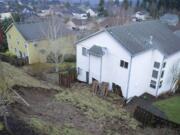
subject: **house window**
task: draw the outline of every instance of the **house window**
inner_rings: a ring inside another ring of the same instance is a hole
[[[82,55],[87,56],[87,49],[83,47],[82,50]]]
[[[128,62],[121,60],[120,62],[120,66],[127,69],[128,67]]]
[[[164,76],[164,71],[162,71],[161,76],[162,79]]]
[[[160,63],[158,62],[154,62],[154,68],[155,68],[159,69],[160,67]]]
[[[154,70],[153,69],[152,77],[156,79],[158,78],[158,71]]]
[[[160,81],[159,88],[161,88],[163,83],[163,81]]]
[[[166,66],[166,62],[163,63],[163,68],[167,67]]]
[[[11,35],[10,34],[8,35],[9,39],[11,39]]]
[[[156,81],[151,80],[150,85],[151,88],[155,89],[156,87]]]

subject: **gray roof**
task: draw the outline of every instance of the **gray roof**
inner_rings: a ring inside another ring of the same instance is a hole
[[[180,38],[180,30],[178,30],[173,33]]]
[[[27,41],[35,41],[42,40],[47,38],[46,34],[48,31],[48,23],[44,21],[39,22],[25,23],[14,24],[19,31]],[[63,26],[65,24],[62,24],[62,26],[58,34],[59,38],[61,36],[65,36],[71,33],[71,31],[65,28],[67,27]]]
[[[177,37],[167,26],[167,25],[162,23],[158,21],[146,21],[142,22],[138,22],[122,26],[118,26],[107,28],[107,31],[119,42],[133,55],[151,49],[157,49],[166,55],[170,55],[178,51],[180,51],[180,38]]]
[[[92,56],[102,57],[104,55],[103,48],[99,46],[95,45],[93,45],[89,50],[89,54],[94,55]]]
[[[170,25],[177,25],[178,21],[179,23],[179,19],[178,15],[174,14],[172,14],[168,13],[160,17],[160,19],[161,21]]]

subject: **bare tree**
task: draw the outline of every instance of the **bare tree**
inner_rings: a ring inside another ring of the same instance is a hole
[[[171,89],[174,93],[178,88],[178,83],[180,80],[180,59],[176,61],[171,68],[171,72],[170,74],[171,78],[170,76],[171,80]]]
[[[112,17],[114,17],[113,21],[114,25],[121,25],[126,24],[130,22],[133,14],[134,13],[134,9],[131,7],[130,7],[127,9],[126,10],[123,6],[119,7],[121,6],[118,6],[114,8],[114,16]]]
[[[55,64],[55,69],[57,73],[59,70],[59,64],[63,63],[64,61],[64,57],[66,53],[71,52],[72,52],[72,44],[68,44],[68,42],[74,43],[74,37],[73,39],[72,34],[69,33],[69,36],[67,33],[68,33],[65,28],[65,24],[64,26],[62,19],[55,15],[51,14],[52,15],[48,16],[46,23],[47,23],[47,28],[42,28],[42,31],[45,37],[48,42],[48,48],[44,49],[40,49],[40,50],[44,55],[49,56],[47,55],[51,54],[54,56],[50,58],[52,58]],[[66,36],[65,34],[66,33]]]

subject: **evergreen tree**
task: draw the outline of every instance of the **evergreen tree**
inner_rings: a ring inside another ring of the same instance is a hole
[[[119,6],[120,4],[119,0],[115,0],[114,4],[115,2],[115,5]]]
[[[107,16],[108,14],[104,7],[104,0],[100,0],[99,3],[98,8],[99,16]]]

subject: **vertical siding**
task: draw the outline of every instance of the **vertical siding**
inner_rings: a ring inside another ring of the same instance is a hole
[[[146,92],[151,94],[155,96],[156,96],[156,93],[157,89],[154,89],[150,87],[150,83],[152,79],[153,80],[157,82],[157,86],[158,88],[158,83],[160,75],[161,68],[163,59],[163,54],[161,53],[157,50],[150,50],[146,52],[145,52],[134,57],[132,61],[132,68],[130,78],[130,84],[128,98],[135,96],[139,96],[144,93]],[[157,80],[152,77],[152,73],[153,69],[157,70],[159,72]],[[154,68],[154,62],[159,62],[160,64],[160,65],[159,69]]]
[[[106,54],[103,56],[102,61],[102,79],[101,81],[109,82],[110,84],[110,90],[112,87],[112,83],[115,83],[121,86],[124,97],[126,94],[127,86],[129,69],[125,69],[121,67],[120,66],[120,60],[124,60],[128,62],[130,62],[131,57],[128,51],[127,51],[113,38],[106,32],[102,32],[97,35],[90,38],[77,44],[76,54],[77,56],[77,69],[78,67],[82,69],[82,71],[80,75],[78,75],[78,79],[85,82],[86,80],[86,74],[89,70],[89,56],[83,56],[82,53],[82,47],[89,49],[94,45],[96,45],[107,48]],[[94,78],[100,81],[100,58],[92,56],[90,58],[90,83],[92,82],[92,78]]]

